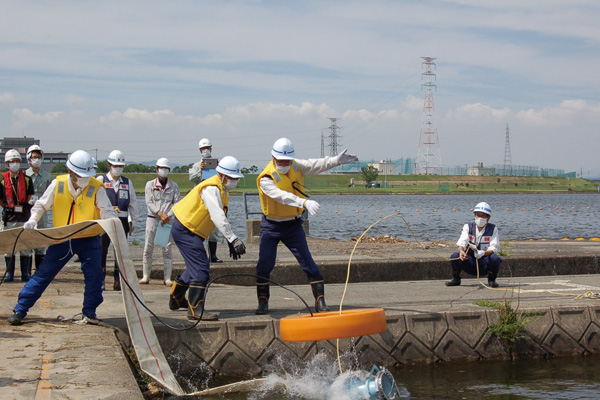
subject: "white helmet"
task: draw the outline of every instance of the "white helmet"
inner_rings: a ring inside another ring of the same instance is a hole
[[[166,158],[159,158],[156,163],[156,167],[162,167],[171,169],[170,168],[170,164],[168,159]]]
[[[474,214],[476,212],[482,212],[490,216],[492,215],[492,211],[490,206],[488,203],[484,202],[481,202],[477,204],[473,210]]]
[[[295,156],[295,152],[294,145],[289,139],[285,138],[279,138],[274,144],[271,153],[277,160],[293,160]]]
[[[226,156],[221,159],[218,163],[217,168],[216,166],[216,171],[225,175],[232,178],[242,178],[245,176],[240,173],[240,165],[239,161],[235,158],[231,156]]]
[[[209,139],[207,138],[202,138],[199,142],[199,149],[206,147],[212,147],[212,145]]]
[[[16,160],[20,162],[22,161],[20,153],[17,150],[13,149],[9,149],[5,154],[5,163],[7,163],[10,161],[14,161]]]
[[[26,155],[27,160],[30,160],[31,156],[31,153],[34,151],[38,151],[40,152],[42,157],[43,157],[43,151],[39,145],[35,145],[35,144],[28,148]]]
[[[92,158],[93,164],[93,168],[96,169],[98,168],[97,161],[93,156]]]
[[[82,150],[78,150],[71,154],[66,164],[67,168],[75,173],[81,177],[92,177],[95,175],[95,171],[92,156],[86,152]]]
[[[109,164],[116,166],[125,166],[125,158],[123,152],[119,150],[113,150],[109,155],[107,160]]]

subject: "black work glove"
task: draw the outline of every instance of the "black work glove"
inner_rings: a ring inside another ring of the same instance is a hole
[[[241,254],[242,255],[246,253],[246,248],[243,242],[238,238],[235,239],[235,240],[229,243],[228,242],[229,247],[230,255],[234,260],[241,258]]]

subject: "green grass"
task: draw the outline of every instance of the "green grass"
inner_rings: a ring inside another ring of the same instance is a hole
[[[416,175],[395,175],[387,176],[387,187],[383,188],[385,181],[381,176],[378,180],[382,187],[366,189],[359,175],[334,175],[322,174],[305,178],[306,193],[319,194],[442,194],[506,193],[542,193],[597,192],[597,183],[581,178],[531,177],[499,177]],[[138,194],[143,194],[146,182],[157,177],[153,173],[125,174],[131,180]],[[256,182],[257,174],[247,174],[239,183],[237,189],[232,193],[257,192]],[[186,193],[195,186],[188,180],[188,174],[170,174],[169,178],[178,184],[182,193]],[[350,188],[350,178],[354,178],[355,186]]]

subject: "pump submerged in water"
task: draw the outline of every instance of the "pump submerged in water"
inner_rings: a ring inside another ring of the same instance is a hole
[[[400,399],[400,393],[393,376],[387,369],[383,367],[380,369],[374,364],[369,375],[366,379],[355,376],[350,377],[346,383],[346,387],[349,393],[355,394],[362,399],[377,400],[395,400]]]

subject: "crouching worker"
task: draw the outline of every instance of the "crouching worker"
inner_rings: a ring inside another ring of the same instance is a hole
[[[52,209],[54,228],[84,221],[97,219],[99,214],[101,219],[118,218],[101,182],[94,178],[93,160],[89,154],[82,150],[76,150],[67,161],[68,174],[59,176],[53,180],[41,198],[37,200],[31,211],[31,217],[22,227],[27,230],[35,229],[44,212]],[[44,291],[75,253],[79,256],[85,284],[82,313],[89,322],[97,324],[96,310],[103,300],[102,292],[103,274],[101,267],[101,245],[97,232],[86,232],[74,238],[48,247],[44,259],[31,278],[19,293],[18,302],[14,309],[14,314],[8,318],[8,322],[14,325],[20,324],[30,309],[42,295]]]
[[[239,179],[244,177],[240,172],[240,163],[235,157],[227,156],[220,160],[216,169],[217,174],[203,181],[196,186],[181,200],[171,208],[174,214],[171,234],[173,239],[185,261],[186,267],[183,273],[175,279],[171,291],[169,303],[170,310],[188,307],[188,320],[218,320],[218,315],[204,312],[204,297],[209,277],[210,266],[204,243],[215,227],[219,229],[229,243],[230,254],[235,260],[245,253],[245,245],[233,232],[230,224],[225,213],[229,199],[228,192],[236,187]],[[187,301],[184,297],[189,288],[189,293]]]
[[[453,279],[447,282],[445,286],[457,286],[461,284],[461,271],[463,270],[472,275],[477,275],[477,266],[478,264],[480,277],[487,274],[489,287],[498,288],[496,281],[502,259],[496,254],[500,249],[500,243],[498,231],[494,224],[489,223],[492,211],[490,205],[484,202],[476,204],[474,209],[475,221],[464,225],[462,231],[461,235],[457,243],[459,251],[452,254],[451,264]]]

